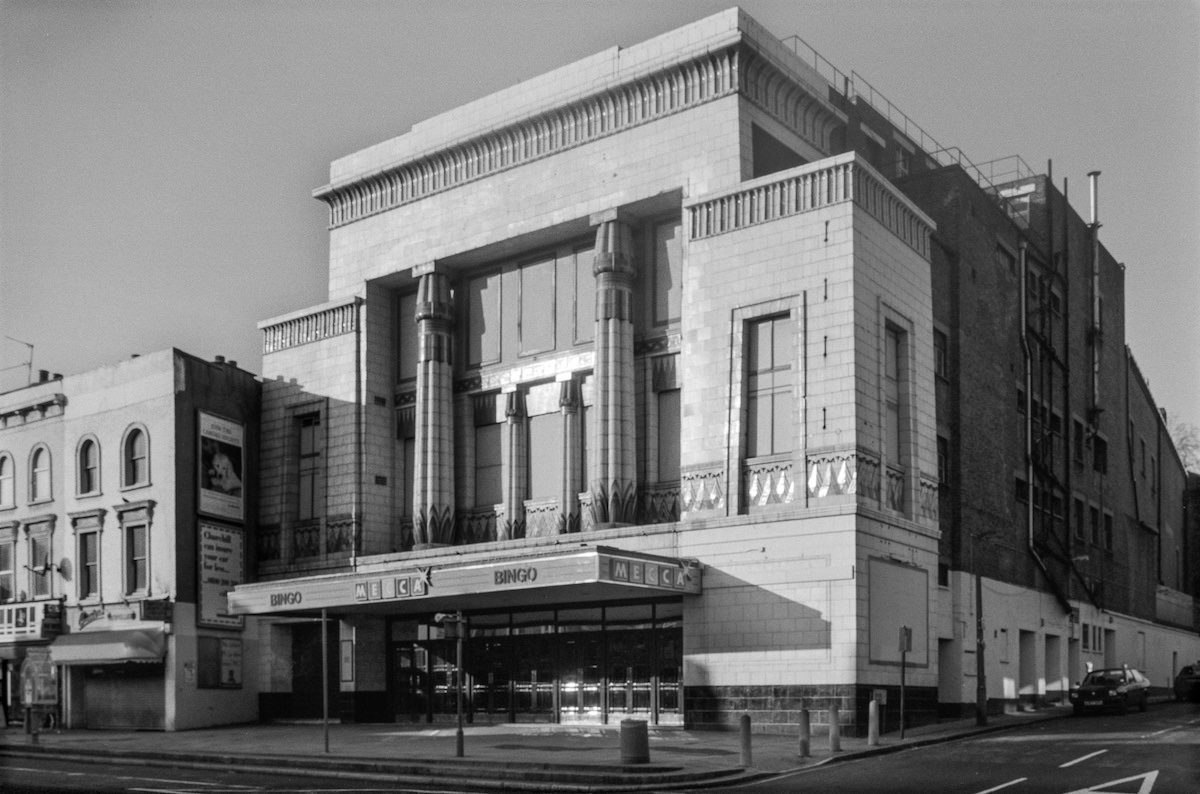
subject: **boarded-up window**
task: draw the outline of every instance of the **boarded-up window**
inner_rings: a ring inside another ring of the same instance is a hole
[[[520,272],[520,353],[524,355],[553,350],[555,346],[555,268],[555,259],[551,258],[522,265]]]
[[[500,358],[501,332],[500,328],[501,306],[501,278],[499,272],[471,279],[467,287],[468,332],[467,347],[467,365],[476,365],[497,362]]]

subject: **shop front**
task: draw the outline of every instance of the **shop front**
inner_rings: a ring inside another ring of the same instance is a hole
[[[169,623],[149,617],[161,618],[162,602],[141,602],[128,606],[118,605],[72,610],[72,624],[77,630],[58,637],[49,647],[51,661],[64,669],[64,728],[164,730],[166,726],[167,680],[165,659],[167,654]]]
[[[373,566],[355,573],[238,586],[229,596],[231,613],[280,616],[270,636],[285,637],[271,654],[296,656],[299,646],[313,647],[322,617],[326,622],[326,657],[337,662],[341,674],[331,678],[345,697],[358,681],[377,678],[383,691],[361,701],[352,718],[360,721],[433,722],[456,720],[461,683],[465,720],[476,723],[528,722],[605,724],[636,717],[654,724],[682,724],[683,599],[700,592],[700,569],[696,563],[593,546],[569,553],[492,557],[481,564],[431,564],[420,568]],[[291,689],[294,715],[320,709],[319,686],[296,680],[306,673],[293,665]],[[462,625],[462,676],[457,671],[458,641],[453,632]],[[311,657],[321,660],[320,648],[312,648]]]
[[[60,600],[42,600],[40,601],[14,602],[0,605],[0,703],[3,707],[3,717],[6,724],[23,720],[26,708],[35,706],[26,702],[26,694],[21,684],[21,671],[30,650],[44,650],[51,641],[61,633],[63,624],[63,606]],[[39,705],[40,710],[50,712],[57,719],[57,706]]]

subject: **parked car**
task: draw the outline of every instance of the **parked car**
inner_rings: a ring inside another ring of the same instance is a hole
[[[1150,683],[1138,670],[1127,667],[1092,670],[1080,683],[1069,691],[1069,697],[1076,715],[1082,714],[1086,709],[1098,709],[1115,708],[1124,714],[1132,705],[1144,712],[1147,708]]]
[[[1200,662],[1192,665],[1185,665],[1176,676],[1173,686],[1175,699],[1179,701],[1188,700],[1200,700]]]

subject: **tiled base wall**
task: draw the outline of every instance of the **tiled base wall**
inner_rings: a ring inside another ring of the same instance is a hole
[[[691,729],[738,729],[743,715],[750,716],[752,732],[788,734],[798,733],[801,710],[808,709],[812,735],[827,735],[831,708],[837,707],[841,736],[867,736],[869,702],[878,690],[885,690],[887,703],[880,709],[882,733],[899,729],[900,686],[841,685],[702,687],[685,687],[686,726]],[[929,687],[905,687],[905,720],[907,728],[936,722],[938,717],[937,689]]]

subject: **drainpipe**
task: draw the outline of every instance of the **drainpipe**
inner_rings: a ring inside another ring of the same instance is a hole
[[[1025,424],[1024,442],[1025,446],[1025,466],[1028,491],[1026,503],[1027,547],[1048,581],[1051,581],[1050,573],[1043,559],[1036,550],[1034,542],[1034,477],[1033,444],[1032,383],[1032,353],[1028,336],[1028,283],[1027,242],[1022,238],[1019,243],[1021,340],[1024,362],[1025,394],[1024,392]]]
[[[1094,430],[1098,424],[1100,411],[1099,396],[1101,314],[1099,229],[1101,225],[1098,220],[1098,178],[1101,171],[1093,171],[1088,173],[1090,186],[1091,212],[1090,222],[1092,263],[1091,300],[1092,306],[1091,329],[1092,362],[1091,381],[1091,421]]]

